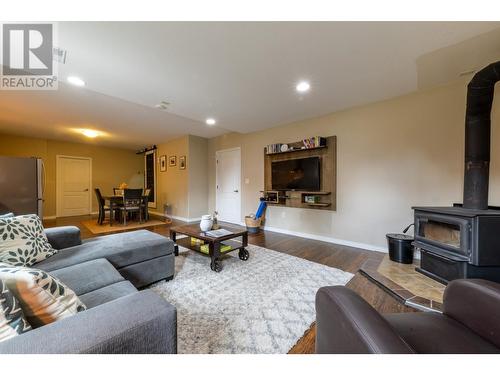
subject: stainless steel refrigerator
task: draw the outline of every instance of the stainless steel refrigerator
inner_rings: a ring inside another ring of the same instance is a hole
[[[45,172],[42,159],[37,158],[15,157],[10,157],[0,156],[0,214],[12,212],[17,215],[36,213],[41,219],[43,216],[43,205],[45,185]]]

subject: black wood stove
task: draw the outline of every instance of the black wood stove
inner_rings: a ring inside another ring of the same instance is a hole
[[[482,278],[500,282],[500,207],[488,207],[490,147],[491,122],[490,117],[494,93],[495,82],[500,81],[500,61],[490,65],[477,73],[468,85],[466,119],[465,150],[464,205],[456,204],[452,207],[413,207],[415,214],[415,237],[414,246],[421,250],[421,265],[417,270],[443,283],[460,278]]]

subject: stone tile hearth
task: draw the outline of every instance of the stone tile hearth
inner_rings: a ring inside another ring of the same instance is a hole
[[[418,273],[415,269],[418,265],[417,263],[409,264],[403,264],[391,261],[387,254],[381,261],[367,260],[360,269],[361,273],[406,305],[422,311],[441,311],[445,286],[438,282],[422,274]]]

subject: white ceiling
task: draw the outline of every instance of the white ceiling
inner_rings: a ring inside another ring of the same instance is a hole
[[[68,128],[93,127],[109,134],[96,142],[134,148],[148,144],[159,143],[185,134],[212,137],[231,131],[245,133],[317,116],[339,110],[401,95],[417,89],[416,59],[424,54],[453,44],[500,27],[500,23],[459,22],[248,22],[64,22],[58,24],[58,45],[68,51],[67,63],[58,67],[61,82],[69,75],[76,75],[87,81],[84,89],[61,84],[57,92],[25,92],[0,91],[0,130],[71,140],[81,140],[80,135],[71,132]],[[293,86],[301,79],[309,80],[313,88],[307,95],[298,95]],[[170,102],[168,113],[158,110],[153,106],[163,100]],[[217,127],[209,127],[203,123],[208,116],[218,119]]]

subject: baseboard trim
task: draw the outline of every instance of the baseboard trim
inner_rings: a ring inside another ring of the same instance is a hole
[[[154,215],[159,216],[164,218],[167,216],[173,219],[183,221],[189,223],[196,222],[201,220],[201,216],[200,218],[188,218],[179,216],[171,215],[166,215],[163,213],[156,212],[152,211],[149,211],[150,215]]]
[[[55,215],[53,216],[43,216],[43,220],[54,220],[58,218],[59,217]],[[88,215],[92,216],[93,215],[98,215],[98,211],[94,211],[96,212],[92,212]],[[83,215],[81,216],[85,216],[87,215]],[[72,216],[67,216],[70,217]]]
[[[263,230],[290,235],[291,235],[303,238],[315,240],[347,246],[372,251],[387,253],[388,251],[386,248],[378,246],[362,243],[346,240],[336,238],[327,236],[293,231],[289,230],[275,227],[268,226],[264,226]]]

